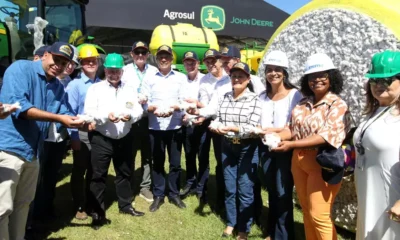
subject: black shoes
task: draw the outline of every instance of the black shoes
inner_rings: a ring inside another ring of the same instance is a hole
[[[153,202],[150,206],[149,208],[150,212],[154,212],[158,210],[163,203],[164,205],[164,198],[162,197],[155,197]]]
[[[97,230],[104,225],[110,224],[111,222],[110,220],[105,218],[105,216],[100,216],[96,213],[92,213],[92,223],[91,225],[94,230]]]
[[[186,208],[186,207],[185,203],[181,200],[179,196],[175,196],[177,197],[171,197],[169,198],[169,202],[177,206],[177,207],[182,209]]]
[[[129,215],[137,217],[144,216],[144,213],[139,211],[136,211],[135,208],[131,207],[130,208],[123,210],[120,209],[119,213],[125,214],[129,214]]]
[[[196,189],[191,187],[193,186],[188,184],[180,191],[180,193],[179,194],[181,198],[185,198],[190,195],[195,193],[196,191]]]

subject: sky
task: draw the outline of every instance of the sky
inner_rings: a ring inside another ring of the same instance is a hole
[[[303,6],[311,1],[312,0],[265,0],[265,2],[266,2],[290,14],[291,14]]]

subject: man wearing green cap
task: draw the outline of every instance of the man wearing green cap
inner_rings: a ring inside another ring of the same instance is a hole
[[[138,102],[138,98],[133,85],[121,81],[124,63],[122,56],[115,53],[107,55],[104,65],[105,69],[106,81],[96,83],[89,87],[86,97],[84,111],[85,115],[92,117],[96,123],[96,129],[88,135],[92,148],[91,161],[93,173],[90,185],[90,192],[94,196],[95,200],[93,204],[92,225],[95,230],[110,221],[106,219],[104,200],[106,181],[109,166],[112,158],[117,180],[115,180],[119,211],[132,216],[142,216],[145,214],[135,210],[131,204],[133,198],[133,194],[131,186],[131,176],[132,172],[131,168],[133,156],[132,147],[132,135],[130,131],[131,126],[141,118],[143,111],[141,106]]]

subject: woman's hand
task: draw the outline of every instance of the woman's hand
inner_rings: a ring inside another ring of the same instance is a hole
[[[272,149],[272,151],[281,152],[286,152],[294,148],[294,142],[292,141],[283,141],[279,143],[277,148]]]
[[[226,135],[227,133],[231,131],[231,128],[227,126],[224,126],[220,127],[216,130],[218,134],[222,135]]]

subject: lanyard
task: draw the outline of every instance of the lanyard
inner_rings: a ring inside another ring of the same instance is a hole
[[[139,86],[137,90],[138,90],[138,92],[139,94],[141,89],[142,83],[142,81],[146,73],[146,67],[143,72],[142,74],[139,69],[135,64],[136,68],[135,67],[136,74],[137,76],[140,81],[140,82]]]
[[[360,154],[364,154],[364,148],[362,145],[362,140],[367,129],[377,120],[381,117],[389,110],[393,107],[392,106],[388,106],[376,117],[375,118],[372,122],[367,125],[368,122],[370,121],[374,114],[370,115],[368,119],[364,124],[361,130],[361,131],[360,135],[356,144],[356,147],[359,148],[359,152]]]

